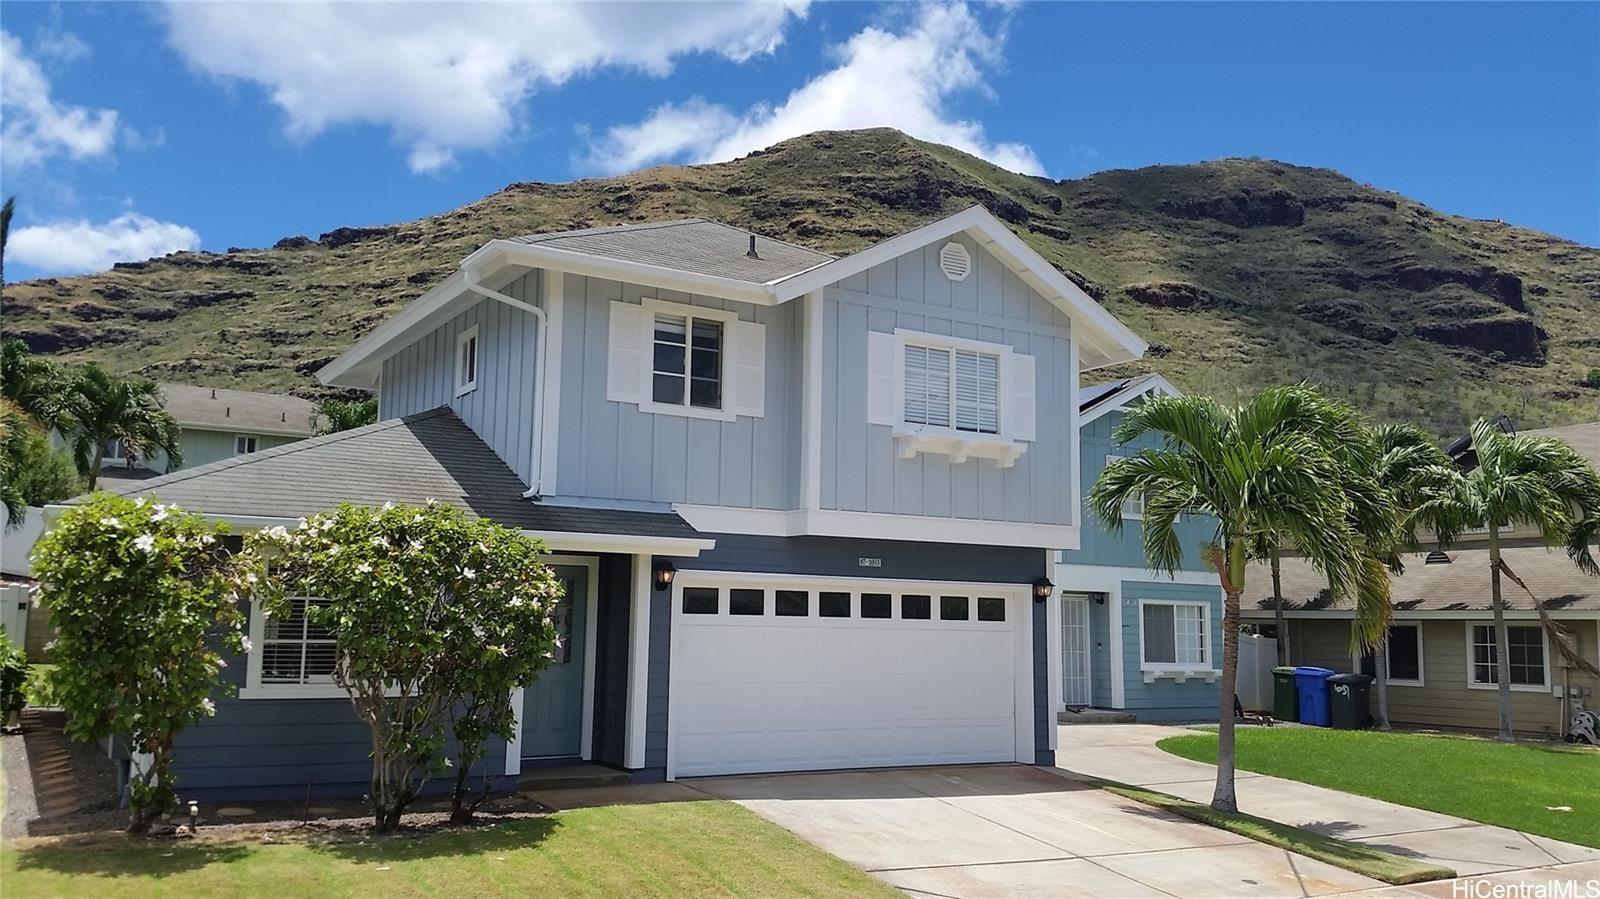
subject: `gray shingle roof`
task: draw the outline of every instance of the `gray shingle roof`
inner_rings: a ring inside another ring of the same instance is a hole
[[[830,261],[835,257],[782,241],[764,237],[730,225],[701,218],[534,234],[508,238],[513,242],[542,246],[758,284],[789,276]],[[751,236],[756,236],[756,259],[747,255]]]
[[[1449,564],[1425,564],[1426,554],[1406,554],[1404,574],[1392,577],[1392,603],[1397,612],[1428,611],[1473,611],[1490,609],[1491,597],[1488,549],[1453,549],[1448,551]],[[1502,548],[1502,555],[1507,564],[1551,611],[1600,610],[1600,578],[1584,575],[1562,551],[1530,546]],[[1326,578],[1302,559],[1283,559],[1281,568],[1286,608],[1300,610],[1350,611],[1354,605],[1347,599],[1334,600],[1328,595]],[[1249,566],[1241,606],[1243,610],[1273,609],[1270,566],[1262,561]],[[1509,609],[1533,610],[1527,594],[1509,580],[1503,580],[1503,596]]]
[[[311,401],[293,396],[168,383],[159,383],[159,387],[165,402],[165,408],[182,427],[249,432],[283,433],[310,436],[314,431],[312,420],[315,407]]]
[[[1594,466],[1600,469],[1600,421],[1574,425],[1530,430],[1520,432],[1526,435],[1554,437],[1560,439],[1571,445],[1578,453],[1589,459]]]
[[[449,409],[441,409],[298,442],[142,481],[106,483],[104,489],[130,497],[147,496],[204,514],[295,519],[331,510],[343,503],[379,505],[385,502],[418,505],[434,500],[455,505],[475,517],[486,518],[506,526],[538,531],[695,539],[699,534],[676,514],[541,505],[523,497],[524,485],[511,469]]]

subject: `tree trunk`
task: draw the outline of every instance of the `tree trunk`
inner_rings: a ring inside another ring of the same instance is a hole
[[[104,441],[100,441],[96,446],[91,457],[90,468],[88,475],[86,492],[93,492],[96,488],[97,481],[103,464],[104,448]]]
[[[172,797],[170,773],[171,749],[158,745],[153,747],[148,768],[138,772],[130,763],[129,804],[130,817],[127,831],[131,834],[141,836],[147,835],[155,821],[172,806]]]
[[[1226,595],[1222,626],[1223,652],[1220,682],[1217,771],[1215,789],[1211,807],[1220,811],[1234,812],[1238,810],[1235,788],[1235,733],[1234,698],[1236,694],[1241,590],[1230,590]]]
[[[1509,641],[1502,594],[1498,529],[1492,520],[1489,531],[1489,544],[1491,571],[1491,588],[1495,649],[1495,660],[1498,706],[1498,739],[1507,742],[1515,742],[1512,726],[1511,691],[1509,661]]]
[[[1278,545],[1273,545],[1270,554],[1270,560],[1275,612],[1275,625],[1278,666],[1289,666],[1288,627],[1282,592],[1280,551]]]
[[[1386,632],[1382,642],[1374,651],[1375,687],[1377,702],[1377,711],[1376,730],[1389,732],[1392,728],[1388,717],[1388,700],[1387,693],[1388,677],[1387,658],[1388,636]]]

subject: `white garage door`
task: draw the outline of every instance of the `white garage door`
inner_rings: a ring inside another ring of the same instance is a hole
[[[1027,647],[1022,596],[995,588],[893,585],[831,587],[804,582],[719,585],[690,581],[675,588],[669,722],[674,776],[948,763],[1012,761],[1019,758],[1017,646]]]

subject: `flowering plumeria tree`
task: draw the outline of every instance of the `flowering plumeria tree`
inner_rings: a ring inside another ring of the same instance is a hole
[[[553,614],[562,588],[539,560],[542,544],[484,520],[471,520],[455,508],[431,503],[423,508],[386,505],[380,509],[344,505],[333,513],[306,520],[294,529],[274,528],[253,534],[250,546],[273,561],[266,598],[268,614],[285,614],[287,597],[313,597],[320,601],[306,604],[308,619],[332,633],[338,649],[334,680],[349,693],[358,714],[372,731],[373,765],[370,799],[377,830],[392,831],[431,775],[452,764],[458,769],[456,812],[467,819],[477,804],[463,808],[467,776],[490,733],[510,738],[516,715],[510,705],[510,688],[531,681],[547,663],[555,642]],[[445,718],[453,719],[460,764],[445,756]]]
[[[172,807],[174,746],[178,732],[215,712],[212,695],[231,688],[219,676],[224,654],[246,649],[239,602],[257,580],[259,567],[250,553],[229,553],[224,540],[225,528],[171,506],[102,494],[64,513],[36,545],[33,561],[42,601],[58,634],[51,650],[57,663],[48,675],[47,688],[67,712],[67,733],[84,741],[112,737],[123,742],[133,760],[130,773],[130,832],[146,834],[158,816]]]

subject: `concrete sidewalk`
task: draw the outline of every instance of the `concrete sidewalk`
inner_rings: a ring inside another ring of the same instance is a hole
[[[1600,882],[1600,850],[1289,780],[1240,771],[1236,782],[1240,809],[1262,817],[1447,866],[1464,876],[1490,875],[1493,882],[1530,883],[1555,879]],[[1169,755],[1154,744],[1163,737],[1191,732],[1182,728],[1132,724],[1061,728],[1057,764],[1066,771],[1153,788],[1194,801],[1209,802],[1214,787],[1215,767]],[[1398,895],[1452,896],[1449,882],[1418,887],[1391,888],[1382,892]]]

